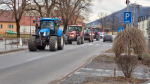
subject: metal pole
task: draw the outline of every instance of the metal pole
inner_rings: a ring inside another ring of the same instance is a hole
[[[6,49],[6,37],[5,39],[5,51]]]
[[[31,15],[30,17],[30,37],[31,35]]]
[[[127,13],[129,10],[129,0],[127,0]],[[126,29],[128,26],[128,24],[126,24]]]
[[[148,36],[149,48],[150,50],[150,17],[149,15],[148,22],[148,29],[149,33]]]

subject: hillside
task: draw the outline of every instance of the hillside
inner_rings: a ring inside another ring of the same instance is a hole
[[[150,13],[150,7],[144,6],[140,6],[139,16],[143,16],[148,14],[148,8]],[[123,13],[126,12],[127,8],[127,7],[123,9],[115,12],[117,15],[115,15],[119,17],[117,18],[120,18],[120,21],[123,17]],[[101,19],[99,19],[97,20],[96,20],[92,22],[87,24],[87,26],[93,25],[94,22],[94,25],[99,25],[97,24],[102,25],[97,21],[99,20]],[[129,5],[129,10],[130,12],[134,12],[134,7],[133,9],[132,4]],[[135,26],[137,23],[137,15],[136,12],[137,14],[137,9],[135,9]],[[109,17],[113,14],[111,14],[107,16],[107,17],[111,18]]]

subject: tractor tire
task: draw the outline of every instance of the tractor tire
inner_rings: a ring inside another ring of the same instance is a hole
[[[59,38],[58,36],[58,50],[63,50],[64,44],[64,37],[63,32]]]
[[[49,47],[50,51],[56,51],[58,47],[58,43],[57,36],[51,36],[49,40]]]
[[[72,44],[72,41],[68,41],[68,44]]]
[[[35,41],[36,36],[35,38],[35,36],[31,36],[28,41],[28,47],[29,51],[37,51],[37,47]]]
[[[99,35],[96,35],[96,41],[99,41],[100,39]]]
[[[81,43],[81,37],[79,35],[77,38],[77,44],[80,45]]]
[[[45,50],[45,46],[38,46],[37,49],[40,50]]]
[[[92,36],[92,41],[93,43],[94,39]]]
[[[65,36],[65,44],[68,45],[68,36]]]
[[[92,39],[90,35],[89,43],[90,42],[92,42]]]
[[[84,35],[81,40],[81,44],[84,44]]]

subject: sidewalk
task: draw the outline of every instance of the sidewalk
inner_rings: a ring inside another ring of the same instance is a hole
[[[121,70],[119,70],[113,58],[116,56],[112,53],[102,53],[100,57],[99,56],[95,58],[89,63],[75,72],[71,75],[69,76],[61,82],[58,84],[98,84],[96,83],[101,84],[126,84],[126,82],[114,81],[112,79],[110,80],[106,79],[106,77],[110,77],[108,78],[115,77],[124,77],[124,76]],[[139,64],[138,63],[137,69],[136,67],[134,74],[133,72],[133,76],[134,78],[143,79],[149,79],[149,74],[145,73],[143,69],[145,68],[145,67]],[[131,84],[133,83],[129,83],[127,84]],[[143,81],[142,79],[141,81]]]

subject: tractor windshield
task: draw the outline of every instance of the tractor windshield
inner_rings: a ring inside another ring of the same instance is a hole
[[[78,32],[82,31],[82,27],[80,26],[70,26],[69,29],[70,33],[72,31],[77,31]]]
[[[52,21],[41,21],[41,25],[40,23],[41,27],[41,29],[46,28],[51,28],[49,29],[54,30],[54,22]]]

